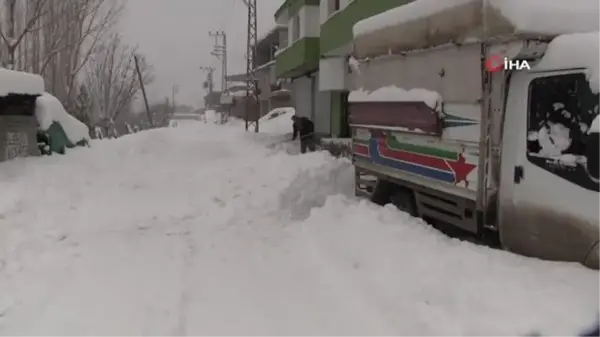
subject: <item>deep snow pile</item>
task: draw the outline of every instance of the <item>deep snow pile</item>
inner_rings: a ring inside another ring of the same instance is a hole
[[[54,96],[48,93],[44,93],[36,99],[36,116],[40,129],[47,130],[55,122],[60,124],[69,140],[73,145],[83,140],[89,140],[89,128],[84,124],[69,114],[67,112],[61,102]]]
[[[598,273],[576,264],[543,262],[450,239],[395,209],[378,207],[352,197],[352,168],[348,160],[336,160],[321,152],[296,157],[266,146],[270,136],[245,132],[243,128],[200,123],[194,126],[147,131],[110,141],[94,141],[92,149],[74,149],[69,156],[21,159],[0,164],[0,318],[0,334],[88,335],[325,335],[524,334],[534,331],[550,334],[570,334],[594,322],[598,307]]]

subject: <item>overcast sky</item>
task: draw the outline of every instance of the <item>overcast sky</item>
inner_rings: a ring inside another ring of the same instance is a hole
[[[229,73],[245,72],[245,67],[247,9],[242,0],[128,0],[128,5],[119,25],[118,29],[129,43],[138,45],[141,52],[155,68],[156,80],[148,89],[148,95],[151,100],[165,99],[166,94],[170,96],[172,85],[179,85],[179,92],[176,97],[177,103],[200,106],[205,93],[201,85],[206,77],[206,73],[200,70],[200,66],[212,66],[217,68],[216,77],[220,76],[220,61],[210,54],[214,44],[214,38],[209,37],[209,31],[223,30],[227,33],[229,54],[228,61]],[[258,26],[259,36],[274,26],[273,13],[284,0],[258,0]]]

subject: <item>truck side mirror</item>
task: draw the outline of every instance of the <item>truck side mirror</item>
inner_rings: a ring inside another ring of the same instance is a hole
[[[598,180],[600,175],[600,141],[598,132],[594,132],[587,135],[586,140],[585,154],[587,158],[587,169],[588,173],[593,179]]]

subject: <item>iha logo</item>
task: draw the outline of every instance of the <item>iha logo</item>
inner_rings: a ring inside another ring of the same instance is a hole
[[[493,72],[491,73],[497,72],[503,70],[530,70],[531,68],[529,64],[526,60],[511,60],[501,55],[491,55],[486,59],[485,64],[485,69],[489,72]]]

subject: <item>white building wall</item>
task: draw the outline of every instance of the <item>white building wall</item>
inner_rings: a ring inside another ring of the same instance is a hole
[[[295,79],[292,83],[293,98],[294,106],[296,110],[296,115],[306,117],[313,119],[312,110],[312,93],[311,78],[301,77],[302,78]]]
[[[319,63],[319,73],[320,71],[319,88],[320,91],[326,91],[343,90],[347,89],[347,83],[348,67],[345,57],[332,57],[321,59]]]
[[[313,74],[314,87],[313,88],[314,101],[313,112],[315,128],[316,133],[329,135],[331,132],[330,128],[331,124],[331,95],[327,92],[320,92],[318,87],[320,75],[318,72]]]
[[[319,24],[320,6],[303,6],[299,11],[301,38],[306,37],[319,37],[320,33],[320,22]]]

